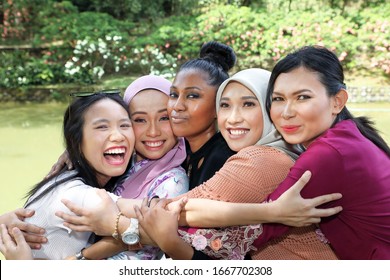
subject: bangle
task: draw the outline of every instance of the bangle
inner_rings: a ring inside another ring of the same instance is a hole
[[[115,226],[114,231],[112,235],[113,238],[117,240],[119,240],[119,230],[118,232],[119,220],[122,215],[123,215],[122,212],[119,211],[116,218]]]
[[[76,253],[75,257],[77,261],[78,260],[87,260],[83,254],[84,253],[82,253],[85,248],[84,248],[79,251],[81,252]]]

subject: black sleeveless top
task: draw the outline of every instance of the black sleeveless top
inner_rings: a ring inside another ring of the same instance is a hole
[[[230,149],[225,140],[222,136],[220,132],[218,132],[203,145],[199,150],[194,153],[191,152],[188,142],[186,142],[187,156],[187,160],[181,165],[186,171],[189,178],[189,188],[190,190],[199,185],[203,183],[212,177],[224,164],[228,158],[236,153]]]

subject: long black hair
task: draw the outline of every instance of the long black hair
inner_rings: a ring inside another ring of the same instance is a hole
[[[208,84],[217,88],[229,77],[228,71],[235,65],[236,61],[236,56],[232,48],[224,44],[215,41],[211,41],[206,43],[202,46],[200,51],[199,58],[193,59],[185,62],[179,69],[178,73],[184,70],[196,69],[205,73],[208,75]]]
[[[344,74],[342,66],[337,56],[327,48],[319,46],[305,46],[289,54],[275,65],[272,71],[267,91],[266,109],[268,114],[270,115],[270,111],[275,82],[280,74],[290,72],[297,68],[302,67],[314,72],[318,75],[320,81],[326,89],[328,96],[334,96],[342,89],[346,89],[346,86],[344,82]],[[354,117],[349,111],[345,105],[344,107],[338,115],[334,123],[335,124],[340,121],[350,119],[356,124],[360,132],[388,155],[390,156],[390,148],[378,132],[374,125],[373,121],[366,117]]]
[[[63,122],[63,132],[66,149],[69,155],[69,158],[75,168],[76,172],[69,176],[62,176],[60,175],[67,171],[67,167],[64,167],[60,172],[49,177],[43,180],[36,185],[28,192],[26,196],[29,197],[33,195],[50,181],[54,179],[53,183],[38,196],[31,201],[30,201],[24,206],[26,207],[34,201],[38,200],[59,185],[65,182],[78,178],[83,180],[88,185],[99,188],[103,188],[111,192],[117,177],[112,178],[105,186],[100,186],[97,179],[96,171],[88,162],[85,158],[81,150],[81,145],[83,138],[84,117],[89,108],[98,101],[105,99],[110,99],[116,102],[124,108],[128,113],[128,107],[119,94],[112,94],[96,93],[89,96],[76,98],[68,107],[65,111]]]

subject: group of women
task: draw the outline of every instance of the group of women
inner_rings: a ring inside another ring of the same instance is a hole
[[[1,230],[0,251],[9,259],[43,258],[54,259],[156,259],[164,255],[177,259],[390,259],[390,148],[366,117],[354,118],[346,107],[348,97],[341,65],[336,55],[326,48],[314,46],[300,48],[278,62],[271,73],[263,69],[252,68],[241,71],[229,78],[228,71],[234,66],[236,58],[231,47],[211,41],[201,48],[200,57],[182,64],[172,84],[160,77],[148,76],[139,78],[126,89],[123,102],[117,93],[99,92],[76,98],[64,116],[64,132],[69,159],[75,169],[70,171],[65,167],[36,186],[31,192],[26,206],[36,213],[19,210],[0,216]],[[140,240],[133,244],[123,237],[140,223]],[[312,177],[303,188],[299,177],[306,178],[308,169]],[[67,250],[59,249],[70,240],[79,240]],[[47,232],[42,238],[43,227]]]

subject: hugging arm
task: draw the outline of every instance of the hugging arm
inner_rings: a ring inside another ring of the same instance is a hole
[[[19,228],[15,227],[10,230],[14,238],[14,240],[8,232],[8,230],[5,224],[0,224],[0,252],[4,255],[7,260],[29,260],[33,259],[31,249],[27,243],[22,233]]]
[[[277,200],[267,203],[231,203],[220,201],[204,199],[189,199],[182,212],[179,223],[183,226],[214,227],[221,227],[265,223],[281,223],[286,225],[298,227],[307,226],[314,223],[319,223],[322,217],[327,217],[336,214],[343,209],[339,206],[323,209],[315,208],[325,203],[336,200],[341,198],[341,194],[337,193],[323,195],[309,199],[305,199],[299,194],[310,179],[311,174],[308,170],[302,176],[294,185],[280,196]]]
[[[91,208],[81,207],[70,201],[63,199],[62,201],[67,208],[76,215],[70,215],[60,211],[56,212],[56,215],[65,220],[64,225],[75,231],[90,231],[102,236],[111,236],[115,229],[117,216],[120,210],[126,217],[135,217],[133,205],[141,205],[141,200],[127,199],[119,198],[116,204],[105,190],[100,189],[96,191],[102,201],[97,205]],[[129,223],[128,219],[125,219],[120,216],[118,226],[123,231],[128,227]]]
[[[49,172],[45,177],[46,178],[48,178],[57,174],[58,174],[61,169],[65,166],[67,166],[68,170],[69,170],[73,169],[73,165],[69,158],[69,155],[67,150],[65,150],[60,156],[55,164],[54,164]]]
[[[339,199],[342,195],[337,193],[325,195],[309,199],[305,199],[301,197],[300,192],[310,178],[310,172],[307,172],[289,189],[276,200],[270,203],[233,203],[204,199],[189,199],[182,212],[179,223],[180,225],[206,227],[223,227],[237,225],[243,225],[265,223],[282,223],[291,226],[305,226],[319,222],[321,218],[333,215],[339,212],[342,208],[338,206],[332,208],[322,209],[316,209],[317,206],[327,202]],[[68,201],[64,202],[67,207],[78,216],[68,215],[59,211],[57,215],[66,220],[65,225],[76,231],[92,231],[99,235],[106,236],[110,236],[114,228],[116,217],[119,211],[117,205],[124,215],[128,217],[135,217],[134,209],[134,205],[140,205],[141,200],[123,199],[119,199],[116,205],[104,190],[97,190],[103,201],[95,209],[84,209],[79,207]],[[126,229],[127,222],[122,219],[120,221],[120,227]]]
[[[31,217],[35,214],[35,211],[29,209],[19,208],[15,210],[8,212],[4,214],[0,215],[0,224],[5,224],[9,230],[10,228],[9,234],[13,235],[12,228],[18,228],[23,234],[26,241],[32,249],[40,249],[42,243],[46,243],[47,239],[42,235],[46,232],[44,229],[35,225],[25,222],[24,219]]]
[[[153,205],[149,205],[148,200],[144,199],[140,207],[134,206],[135,210],[136,216],[142,229],[141,234],[141,240],[143,233],[146,233],[151,240],[163,251],[170,257],[173,259],[191,259],[193,255],[194,251],[191,246],[181,239],[178,234],[178,217],[182,208],[186,202],[186,198],[182,198],[178,202],[175,207],[168,211],[166,207],[170,201],[163,198]]]

